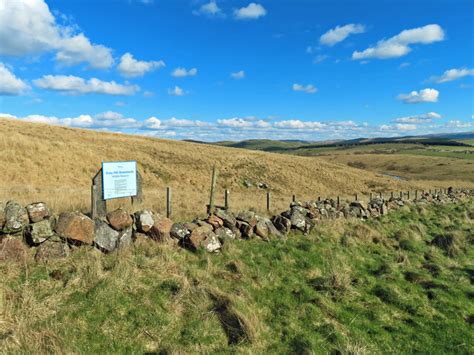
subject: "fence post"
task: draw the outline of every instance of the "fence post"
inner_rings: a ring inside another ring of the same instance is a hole
[[[339,208],[340,204],[340,197],[338,194],[337,199],[337,205]]]
[[[208,208],[208,214],[212,214],[214,211],[214,203],[215,187],[217,179],[217,173],[216,166],[214,165],[212,173],[211,187],[210,196],[210,200]]]
[[[318,202],[322,201],[321,200],[321,197],[319,195],[318,197]]]
[[[227,189],[225,189],[224,194],[224,205],[226,210],[230,209],[229,208],[229,190]]]
[[[266,197],[266,206],[268,213],[270,210],[270,192],[267,192]]]
[[[370,192],[369,197],[369,201],[371,201],[373,196],[372,197],[372,192]]]
[[[358,195],[356,192],[355,197],[355,201],[358,201]]]
[[[172,197],[172,192],[170,187],[167,187],[166,190],[166,208],[167,218],[171,218],[172,212],[172,208],[171,201]]]
[[[296,202],[296,195],[293,194],[292,197],[292,202]]]
[[[418,198],[418,190],[415,190],[415,200],[419,199]]]
[[[407,194],[407,199],[410,200],[410,192],[408,189]]]
[[[391,193],[391,199],[393,199],[394,195],[393,190]]]
[[[403,200],[403,193],[404,192],[400,191],[400,199]]]
[[[383,198],[382,192],[379,192],[379,197],[382,198]]]

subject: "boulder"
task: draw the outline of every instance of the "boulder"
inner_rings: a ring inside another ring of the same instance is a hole
[[[29,224],[26,229],[26,233],[27,240],[33,244],[38,244],[42,243],[52,236],[54,235],[54,221],[53,217],[48,219],[44,219],[36,223]]]
[[[119,239],[119,232],[118,232],[112,228],[106,223],[101,220],[95,220],[94,243],[99,249],[108,252],[112,252],[117,248]]]
[[[132,236],[133,230],[132,226],[129,226],[129,227],[119,232],[118,240],[118,244],[117,248],[120,249],[126,248],[132,245],[133,241]]]
[[[230,240],[236,239],[236,237],[234,233],[231,229],[225,227],[221,227],[215,231],[216,236],[217,236],[221,243],[225,243],[225,241]]]
[[[386,204],[382,204],[380,208],[380,213],[381,215],[385,215],[388,214],[388,208]]]
[[[123,230],[133,225],[133,220],[131,216],[128,212],[121,209],[117,209],[117,210],[112,211],[107,214],[107,220],[111,227],[116,230],[119,231]]]
[[[249,224],[247,222],[241,221],[237,221],[237,227],[240,231],[241,233],[241,237],[245,239],[249,239],[253,237],[253,227]]]
[[[153,227],[154,223],[153,213],[149,210],[141,210],[143,211],[139,211],[135,212],[135,221],[136,227],[138,232],[142,233],[146,233]]]
[[[215,215],[210,215],[206,221],[208,223],[213,226],[214,230],[216,230],[224,225],[224,224],[223,220]]]
[[[0,234],[1,234],[3,227],[5,223],[5,210],[4,212],[5,207],[5,203],[1,201],[0,202]]]
[[[0,239],[0,261],[15,261],[19,262],[24,261],[27,255],[28,249],[21,239],[17,238],[8,237]]]
[[[219,240],[215,233],[212,232],[207,234],[205,239],[201,242],[201,247],[205,248],[208,252],[217,252],[221,249],[222,245]]]
[[[67,212],[65,213],[61,213],[58,219],[55,229],[56,233],[63,238],[67,239],[73,242],[77,242],[85,244],[92,244],[94,240],[94,222],[88,217],[78,212]]]
[[[190,234],[190,230],[186,227],[186,224],[182,223],[174,223],[171,228],[170,232],[170,236],[180,241],[184,239]]]
[[[239,220],[245,222],[251,226],[252,228],[256,225],[258,221],[256,213],[252,211],[248,210],[249,211],[240,211],[237,215],[237,220]]]
[[[236,223],[236,219],[232,213],[228,211],[221,209],[217,209],[214,214],[218,217],[223,221],[225,227],[230,228],[235,227]]]
[[[266,219],[265,220],[266,225],[267,223],[267,227],[269,235],[278,236],[276,237],[281,237],[282,234],[279,231],[271,221],[272,220]]]
[[[66,242],[62,241],[58,238],[57,239],[53,237],[40,244],[36,249],[35,258],[36,262],[46,262],[51,259],[63,258],[69,255],[70,249]]]
[[[303,232],[305,232],[306,222],[305,216],[300,212],[297,210],[292,210],[292,213],[290,217],[291,227],[299,230]]]
[[[278,215],[273,217],[272,221],[274,225],[278,230],[280,232],[284,234],[286,234],[290,231],[291,227],[291,221],[287,218],[281,215]]]
[[[256,224],[255,229],[255,234],[265,241],[268,241],[269,232],[267,224],[264,220],[261,220]]]
[[[367,209],[367,205],[366,202],[359,200],[355,201],[353,201],[350,203],[350,207],[355,207],[360,209],[365,210]]]
[[[205,226],[200,226],[194,229],[189,236],[185,239],[184,244],[192,249],[197,249],[201,246],[201,242],[203,242],[206,238],[208,234],[213,233],[212,230],[212,226],[208,225],[211,227],[211,230]]]
[[[38,202],[30,204],[29,204],[26,208],[30,222],[35,223],[43,220],[51,216],[51,212],[50,210],[44,202]]]
[[[5,206],[4,212],[5,216],[5,220],[3,228],[3,232],[6,234],[21,232],[24,228],[28,224],[29,220],[27,212],[25,208],[15,201],[8,201]]]
[[[155,215],[154,218],[154,223],[150,230],[146,234],[152,238],[152,239],[160,241],[164,241],[170,238],[170,234],[171,228],[173,224],[172,220],[166,217],[159,215]]]

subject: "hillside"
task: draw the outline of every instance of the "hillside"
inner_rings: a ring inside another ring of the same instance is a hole
[[[101,161],[136,160],[144,179],[145,205],[159,209],[164,209],[164,188],[170,185],[173,190],[174,210],[176,214],[189,216],[204,212],[208,199],[211,171],[214,164],[219,168],[218,190],[221,197],[225,188],[231,189],[231,203],[235,208],[248,207],[265,208],[265,191],[255,187],[260,182],[267,182],[273,195],[272,206],[275,210],[283,210],[294,193],[301,200],[308,200],[317,196],[351,195],[356,192],[385,191],[413,188],[422,185],[404,183],[383,175],[367,172],[361,174],[360,170],[311,157],[301,157],[231,148],[121,134],[117,134],[22,122],[17,120],[0,119],[0,159],[2,166],[0,199],[18,199],[22,204],[42,199],[57,210],[76,208],[88,211],[90,200],[90,181],[101,165]],[[253,187],[245,188],[243,180],[251,181]]]
[[[211,255],[201,252],[193,253],[166,243],[158,243],[148,238],[135,242],[134,247],[105,255],[90,247],[77,248],[68,258],[51,260],[46,264],[38,263],[29,255],[17,262],[0,263],[4,296],[0,300],[3,312],[0,324],[0,347],[6,353],[123,353],[178,354],[193,353],[299,354],[324,353],[339,354],[470,353],[473,347],[472,328],[474,318],[472,281],[474,273],[472,240],[474,205],[472,201],[459,204],[406,206],[388,215],[365,222],[355,220],[322,222],[310,235],[293,234],[281,239],[273,238],[266,243],[259,239],[235,240],[225,244],[221,254]]]

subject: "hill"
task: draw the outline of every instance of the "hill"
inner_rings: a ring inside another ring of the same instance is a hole
[[[236,208],[265,208],[265,191],[256,187],[259,182],[266,182],[272,192],[272,207],[277,211],[285,209],[293,194],[304,201],[319,196],[351,195],[356,192],[364,193],[405,189],[426,186],[422,184],[397,181],[389,177],[369,172],[361,174],[360,170],[343,165],[327,162],[320,158],[285,155],[145,137],[141,136],[110,133],[23,122],[9,119],[0,119],[0,160],[2,164],[0,199],[17,199],[24,204],[36,200],[43,200],[57,210],[70,209],[89,210],[91,179],[100,167],[102,161],[136,160],[142,175],[146,205],[163,211],[165,204],[165,186],[173,188],[173,204],[175,215],[190,216],[204,212],[208,199],[211,171],[214,164],[219,168],[218,191],[221,197],[225,188],[231,189],[231,203]],[[248,188],[244,186],[245,179],[253,185]],[[111,204],[126,203],[121,200]]]

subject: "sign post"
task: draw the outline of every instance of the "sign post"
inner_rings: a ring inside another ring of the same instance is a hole
[[[106,200],[127,197],[132,197],[132,205],[136,202],[141,202],[142,198],[141,183],[141,178],[138,172],[136,161],[125,161],[123,162],[103,162],[101,168],[92,180],[91,195],[91,210],[92,218],[96,218],[105,217],[107,212],[106,205]]]

